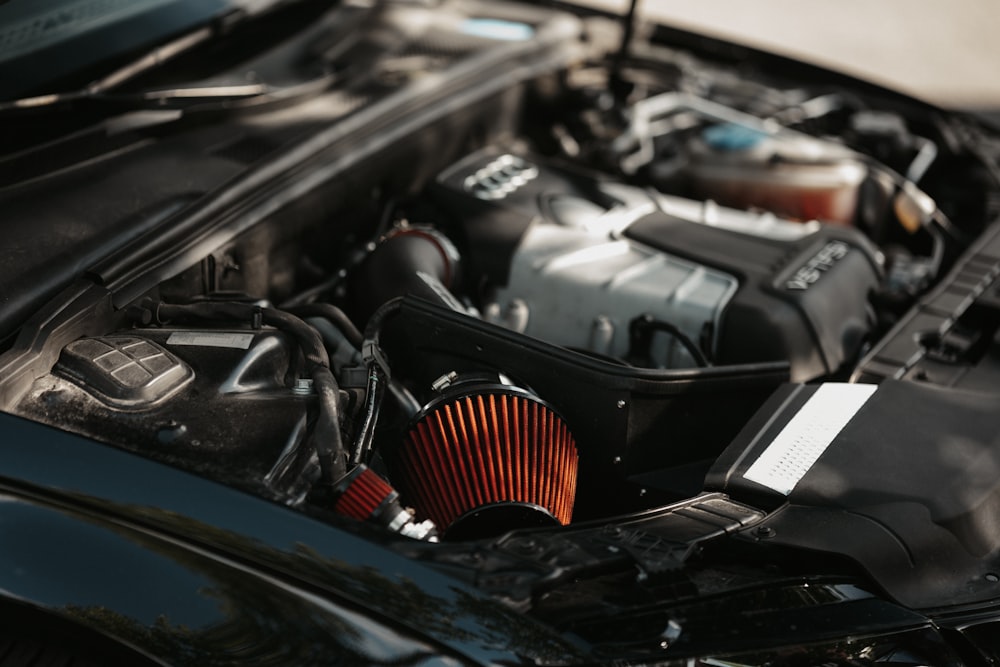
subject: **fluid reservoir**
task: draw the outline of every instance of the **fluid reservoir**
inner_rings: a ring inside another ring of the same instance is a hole
[[[817,220],[844,225],[852,225],[857,207],[859,188],[867,173],[865,166],[856,160],[849,150],[834,143],[801,135],[771,135],[736,124],[718,124],[707,128],[690,145],[692,182],[698,195],[735,208],[756,208],[772,212],[782,217],[800,220]]]

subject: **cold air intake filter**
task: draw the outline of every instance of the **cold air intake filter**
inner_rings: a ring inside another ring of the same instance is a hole
[[[397,457],[395,479],[408,502],[442,529],[448,539],[468,539],[498,534],[507,530],[534,526],[567,524],[571,519],[576,487],[578,457],[574,440],[561,416],[532,393],[507,384],[470,381],[454,383],[418,414]]]

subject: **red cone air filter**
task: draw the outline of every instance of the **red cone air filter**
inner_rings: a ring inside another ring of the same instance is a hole
[[[361,521],[369,520],[383,504],[394,499],[398,496],[397,492],[382,478],[364,465],[358,465],[338,486],[337,490],[340,494],[334,505],[335,511]]]
[[[339,513],[357,520],[375,522],[405,536],[436,541],[437,530],[431,521],[416,523],[411,515],[398,502],[399,494],[379,475],[363,464],[359,464],[339,481],[333,489],[336,499],[333,504],[333,509]]]
[[[544,522],[566,524],[570,522],[575,495],[578,459],[575,443],[565,423],[552,409],[528,392],[511,386],[490,385],[452,387],[458,392],[443,397],[426,407],[408,433],[397,462],[398,474],[394,475],[407,500],[451,537],[490,533]],[[458,523],[471,523],[480,523],[480,528],[458,530]]]

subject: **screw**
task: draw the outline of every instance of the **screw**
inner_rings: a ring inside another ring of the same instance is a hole
[[[993,583],[1000,582],[1000,578],[997,574],[991,573],[987,573],[984,577],[987,581]]]
[[[617,465],[620,464],[621,464],[622,460],[620,456],[615,456],[613,459],[613,463]]]
[[[619,399],[616,404],[617,408],[619,409],[623,409],[626,405],[626,401],[621,399]]]
[[[297,395],[307,396],[313,393],[313,380],[310,378],[297,378],[292,391]]]
[[[776,533],[771,527],[767,526],[758,526],[755,530],[755,535],[759,538],[764,539],[768,539],[774,537]]]

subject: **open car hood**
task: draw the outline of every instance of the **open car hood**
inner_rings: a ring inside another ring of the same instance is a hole
[[[1,283],[0,462],[3,606],[85,638],[101,637],[88,651],[122,650],[162,664],[240,660],[302,664],[339,656],[375,663],[570,664],[791,664],[804,660],[953,665],[995,658],[1000,538],[998,511],[1000,198],[997,137],[987,125],[829,72],[654,26],[638,25],[623,51],[621,20],[588,10],[454,0],[447,2],[290,6],[270,17],[282,37],[262,42],[258,31],[195,50],[95,99],[77,100],[86,114],[68,117],[60,105],[8,116],[25,133],[0,162]],[[81,578],[79,562],[103,562],[110,572],[140,556],[124,590],[110,576]],[[219,86],[254,79],[267,90],[220,92]],[[261,643],[262,627],[302,641]],[[153,585],[159,573],[177,585],[173,598]],[[80,552],[50,559],[53,540]]]

